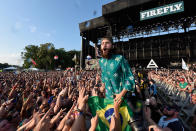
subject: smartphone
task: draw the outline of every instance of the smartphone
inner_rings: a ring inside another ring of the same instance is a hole
[[[151,105],[150,104],[150,99],[146,99],[145,104],[147,106]]]

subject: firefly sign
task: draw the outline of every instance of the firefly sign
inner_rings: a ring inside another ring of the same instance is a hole
[[[140,21],[153,18],[162,16],[167,15],[168,15],[176,13],[183,12],[184,10],[184,3],[185,2],[181,1],[179,2],[178,2],[166,5],[151,9],[140,12]]]

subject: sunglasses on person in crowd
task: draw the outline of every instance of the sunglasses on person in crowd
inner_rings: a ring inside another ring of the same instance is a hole
[[[171,110],[176,111],[177,111],[177,109],[167,106],[164,107],[164,108],[169,111],[173,111]]]

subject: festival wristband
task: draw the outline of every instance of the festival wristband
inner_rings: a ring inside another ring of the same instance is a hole
[[[84,116],[83,112],[79,112],[79,115],[83,115]]]
[[[74,114],[77,116],[81,116],[80,115],[84,116],[84,115],[83,111],[82,111],[78,109],[77,109]]]

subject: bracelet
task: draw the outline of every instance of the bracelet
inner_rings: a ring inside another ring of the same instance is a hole
[[[81,110],[77,108],[76,111],[78,111],[81,116],[81,114],[84,115],[84,111]]]
[[[82,110],[78,108],[78,105],[76,109],[78,112],[84,112]]]
[[[77,116],[81,116],[79,115],[84,116],[85,116],[84,112],[78,109],[75,110],[75,115]]]
[[[80,115],[84,116],[83,112],[79,112],[79,116]]]
[[[81,112],[83,112],[81,110],[77,108],[76,111]]]

